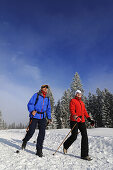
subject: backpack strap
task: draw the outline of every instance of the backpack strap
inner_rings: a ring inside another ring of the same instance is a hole
[[[39,97],[39,93],[37,93],[37,96],[34,106],[37,104]],[[44,112],[39,112],[41,113],[38,112],[36,113],[43,114],[43,119],[44,117]],[[48,102],[47,107],[48,109],[49,101],[49,97],[46,98],[48,98]]]
[[[34,106],[37,104],[39,96],[39,93],[37,93],[37,96]]]
[[[39,93],[37,93],[37,97],[34,105],[36,105],[38,101],[39,95]],[[49,97],[47,97],[48,99],[48,103],[47,108],[49,104]]]

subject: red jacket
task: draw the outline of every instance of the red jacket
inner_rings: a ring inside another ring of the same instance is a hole
[[[71,99],[70,104],[70,115],[71,113],[70,118],[71,121],[76,121],[74,117],[75,116],[80,116],[80,117],[82,120],[82,122],[85,122],[85,116],[86,118],[90,117],[87,112],[85,106],[85,105],[82,100],[76,97],[73,99]]]

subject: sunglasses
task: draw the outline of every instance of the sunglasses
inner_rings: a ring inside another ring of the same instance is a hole
[[[44,85],[46,86],[42,86],[42,88],[48,88],[48,85]]]

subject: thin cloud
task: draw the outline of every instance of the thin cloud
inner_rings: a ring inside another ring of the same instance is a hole
[[[42,80],[41,70],[39,69],[38,65],[36,66],[32,64],[31,65],[27,63],[25,59],[26,57],[24,56],[24,52],[23,54],[20,50],[18,53],[11,58],[11,66],[13,70],[14,68],[14,71],[12,75],[13,76],[18,77],[16,78],[20,79],[20,83],[21,81],[25,82],[25,81],[29,83],[29,82],[34,81],[36,83],[38,84],[36,85],[40,85],[40,84]]]
[[[24,67],[22,69],[23,74],[26,76],[26,75],[29,76],[35,80],[36,80],[36,81],[41,79],[41,77],[40,73],[41,75],[40,70],[38,67],[29,65],[24,65]]]

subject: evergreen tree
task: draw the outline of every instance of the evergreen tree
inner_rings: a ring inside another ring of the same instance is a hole
[[[107,127],[113,127],[112,125],[113,123],[113,118],[112,120],[113,116],[113,108],[112,110],[113,104],[113,96],[106,88],[104,92],[103,91],[104,95],[105,99],[104,97],[105,106],[105,110],[106,112],[104,113],[107,113],[103,115],[104,126]]]
[[[91,93],[89,91],[89,93],[88,97],[84,97],[84,101],[86,109],[91,119],[94,119],[92,115],[92,112],[94,108],[93,107],[93,102]],[[93,128],[87,120],[85,117],[85,119],[87,128]]]
[[[3,125],[2,114],[0,110],[0,112],[0,129],[3,129]]]
[[[84,90],[83,90],[80,78],[78,73],[76,72],[74,76],[73,80],[71,84],[71,97],[74,98],[75,96],[75,94],[76,90],[81,90],[82,94],[84,94]]]
[[[99,87],[98,89],[97,87],[96,94],[98,95],[91,95],[91,93],[89,93],[88,100],[87,98],[86,104],[88,112],[92,112],[91,113],[95,121],[95,127],[113,127],[113,106],[112,108],[113,104],[113,95],[109,93],[109,92],[106,88],[105,91],[100,91]]]
[[[54,105],[54,110],[52,112],[52,122],[51,126],[52,124],[51,128],[53,129],[57,129],[57,123],[58,125],[55,112],[55,107]]]
[[[104,106],[103,93],[99,90],[101,89],[97,88],[96,93],[97,93],[97,97],[96,108],[96,112],[95,113],[97,117],[97,126],[99,127],[103,127],[102,117],[104,110]]]
[[[7,125],[5,121],[3,119],[3,129],[7,129]]]
[[[98,116],[97,112],[98,114],[97,103],[97,98],[94,94],[93,96],[89,91],[89,94],[87,100],[85,100],[86,108],[88,112],[89,113],[90,113],[92,117],[95,121],[95,127],[97,127],[97,121],[98,123],[97,119],[98,121]]]
[[[62,128],[62,124],[61,111],[61,104],[59,99],[58,102],[55,108],[55,114],[57,122],[57,129],[61,129]]]
[[[88,112],[91,113],[92,112],[93,104],[92,96],[90,92],[89,91],[88,98],[85,98],[85,105]]]
[[[71,95],[70,90],[69,88],[66,92],[65,90],[63,97],[61,99],[61,110],[62,124],[62,128],[69,128],[69,123],[70,121],[69,116],[70,118],[69,104],[71,99]]]
[[[48,127],[48,129],[55,128],[56,128],[56,119],[54,111],[54,98],[51,90],[49,86],[47,94],[49,95],[51,106],[51,113],[52,121],[52,125],[51,123]]]
[[[5,122],[2,118],[2,112],[0,110],[0,129],[6,129],[7,127],[6,123]]]
[[[110,127],[113,128],[113,94],[110,94],[110,112],[111,120]]]

